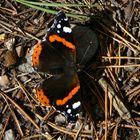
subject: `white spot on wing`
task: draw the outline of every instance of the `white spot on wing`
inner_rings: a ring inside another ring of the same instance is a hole
[[[79,116],[78,112],[75,116]]]
[[[81,102],[79,101],[77,102],[75,102],[72,106],[73,110],[74,109],[78,108],[81,104]]]
[[[68,21],[68,18],[64,18],[65,21]]]
[[[68,109],[67,112],[69,114],[71,114],[71,109]]]
[[[66,33],[71,33],[72,31],[73,30],[69,27],[63,27],[63,31]]]
[[[61,25],[59,24],[57,24],[57,28],[60,29],[61,27]]]
[[[59,29],[58,31],[57,29],[57,33],[60,33]]]

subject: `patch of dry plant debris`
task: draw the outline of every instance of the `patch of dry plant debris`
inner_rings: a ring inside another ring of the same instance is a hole
[[[87,26],[95,32],[98,38],[99,45],[98,50],[96,53],[88,63],[83,71],[79,74],[82,90],[81,100],[83,105],[82,115],[75,124],[68,124],[63,116],[55,111],[53,108],[47,108],[41,105],[36,98],[34,89],[41,78],[37,73],[33,72],[29,62],[32,48],[37,41],[45,35],[47,26],[54,17],[54,15],[31,8],[16,2],[15,0],[1,0],[0,3],[0,138],[5,140],[10,139],[60,139],[81,139],[85,140],[89,139],[108,140],[136,140],[140,139],[140,42],[140,0],[107,0],[109,1],[101,0],[61,0],[63,1],[57,0],[53,1],[49,0],[44,0],[51,3],[57,2],[86,4],[88,7],[62,7],[49,8],[58,11],[62,11],[66,13],[74,13],[88,16],[91,18],[70,18],[70,23],[77,25]],[[94,7],[90,7],[91,3],[96,5]]]

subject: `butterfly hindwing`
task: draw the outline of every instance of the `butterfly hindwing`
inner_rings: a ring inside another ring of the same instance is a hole
[[[79,111],[75,109],[80,107],[80,104],[79,97],[80,87],[79,80],[77,75],[72,69],[64,73],[57,75],[55,75],[53,76],[48,79],[43,80],[40,84],[36,89],[36,93],[39,100],[43,105],[52,105],[56,107],[56,109],[60,110],[60,111],[65,113],[68,118],[72,118],[69,120],[73,120],[76,118]],[[77,107],[73,107],[77,102],[78,106]]]

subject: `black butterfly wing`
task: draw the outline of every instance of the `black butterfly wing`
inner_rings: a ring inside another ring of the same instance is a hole
[[[68,19],[63,12],[59,12],[56,16],[56,17],[53,24],[50,28],[43,40],[43,41],[38,42],[35,46],[35,48],[32,57],[32,63],[34,67],[35,68],[39,71],[47,72],[50,71],[56,71],[54,70],[59,69],[63,70],[64,67],[71,66],[75,65],[76,51],[76,50],[75,46],[73,42],[72,31],[70,27]]]
[[[36,93],[39,100],[43,105],[52,105],[57,109],[64,113],[68,118],[69,121],[75,121],[78,115],[81,103],[79,100],[80,85],[79,80],[77,74],[72,70],[74,69],[70,69],[66,72],[58,75],[55,75],[48,79],[46,79],[40,83],[40,84],[36,89]]]

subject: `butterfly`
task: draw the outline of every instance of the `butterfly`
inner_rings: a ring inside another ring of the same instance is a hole
[[[59,12],[54,19],[52,26],[50,28],[44,38],[40,41],[34,46],[34,50],[32,56],[32,64],[35,70],[39,71],[40,72],[49,73],[53,75],[49,78],[46,78],[42,80],[36,88],[36,94],[38,99],[42,104],[46,106],[51,105],[55,107],[55,108],[63,113],[64,113],[68,120],[72,122],[76,121],[79,114],[79,110],[81,106],[81,103],[79,99],[80,89],[80,84],[79,79],[77,74],[76,61],[76,47],[73,40],[72,30],[70,26],[69,21],[65,14],[63,12]]]

